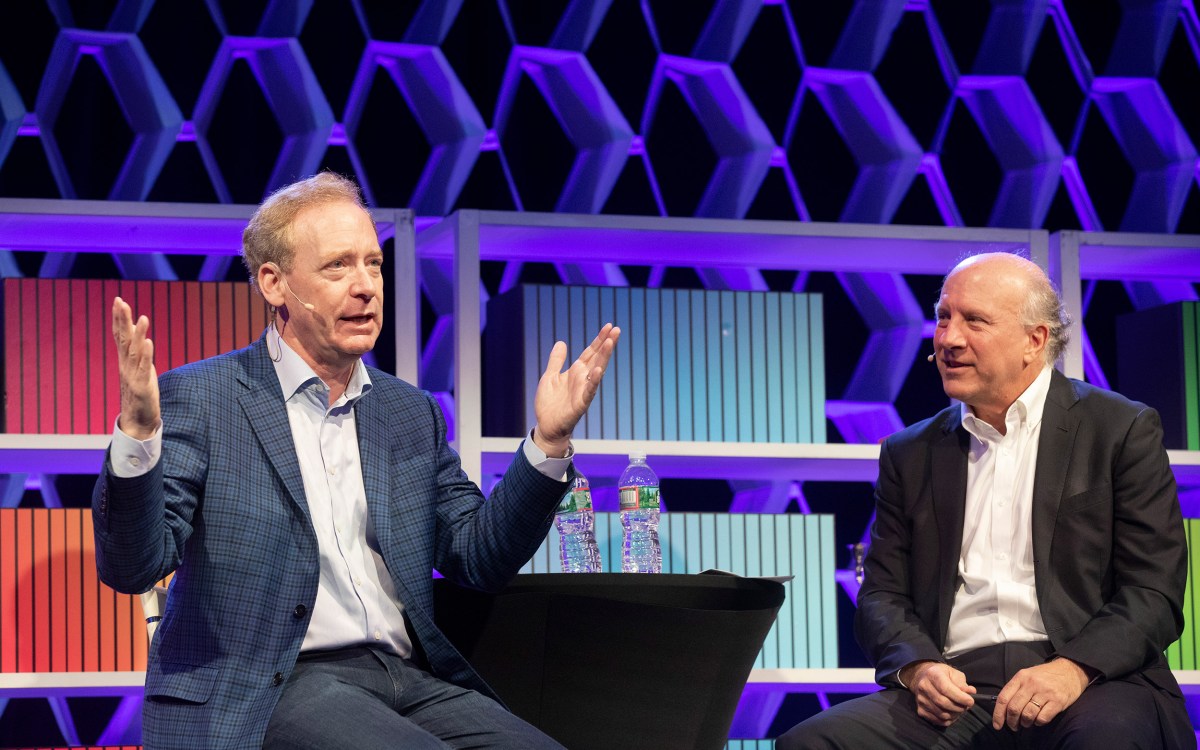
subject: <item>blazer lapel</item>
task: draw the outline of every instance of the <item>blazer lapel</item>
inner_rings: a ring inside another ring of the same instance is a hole
[[[1069,411],[1078,399],[1069,381],[1059,371],[1053,371],[1042,418],[1033,490],[1032,523],[1033,551],[1037,596],[1041,602],[1048,580],[1045,565],[1050,559],[1050,552],[1058,511],[1069,470],[1069,461],[1077,432]]]
[[[275,472],[280,476],[289,499],[296,504],[311,524],[294,442],[278,379],[269,358],[265,334],[242,354],[239,378],[248,390],[237,399]]]
[[[387,437],[392,433],[387,423],[386,411],[381,405],[382,393],[365,394],[355,405],[355,415],[358,437],[360,460],[366,498],[370,516],[381,550],[392,550],[392,527],[388,500],[391,496],[389,468],[391,464],[390,449]]]
[[[936,467],[931,478],[931,487],[934,511],[938,531],[939,549],[938,626],[940,632],[933,634],[939,646],[944,645],[950,614],[953,605],[958,572],[958,560],[961,552],[967,472],[967,456],[969,436],[961,426],[961,416],[957,410],[952,410],[945,423],[943,436],[933,445],[931,466]]]

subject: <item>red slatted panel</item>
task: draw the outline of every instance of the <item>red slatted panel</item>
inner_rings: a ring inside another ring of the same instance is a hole
[[[30,314],[35,308],[36,286],[38,282],[34,280],[31,285],[23,285],[19,303],[18,314],[23,322],[18,355],[22,363],[22,374],[20,387],[16,393],[16,398],[23,403],[22,409],[21,432],[30,433],[40,432],[38,414],[41,401],[37,380],[39,332],[40,320],[36,314]],[[13,401],[13,394],[9,394],[9,403]]]
[[[84,670],[83,657],[83,641],[84,635],[83,612],[83,570],[87,566],[82,545],[83,523],[83,515],[91,512],[81,509],[77,511],[64,511],[59,514],[65,517],[64,547],[66,564],[65,607],[62,611],[66,634],[66,671],[78,672]]]
[[[82,403],[86,398],[86,388],[75,389],[72,383],[73,360],[82,345],[87,332],[75,324],[73,313],[72,282],[64,279],[53,285],[53,310],[58,311],[58,317],[64,324],[49,326],[53,330],[54,348],[54,369],[43,373],[47,384],[52,384],[54,389],[53,401],[55,405],[55,433],[69,434],[75,431],[73,415],[86,413],[86,406]]]
[[[235,337],[233,300],[235,284],[229,282],[216,283],[217,303],[216,315],[217,319],[217,352],[229,351],[235,348],[237,336]]]
[[[111,310],[114,297],[120,296],[120,281],[105,280],[103,284],[102,305],[106,312],[105,318],[109,321],[109,336],[105,346],[101,347],[103,388],[104,400],[103,410],[105,427],[97,434],[106,434],[111,432],[113,423],[120,411],[119,398],[119,380],[115,358],[115,346],[112,342],[111,329]],[[137,312],[135,308],[133,312],[136,321]]]
[[[150,336],[155,342],[155,363],[159,374],[180,365],[249,345],[262,333],[268,319],[265,302],[245,283],[152,282],[37,279],[9,279],[4,281],[5,386],[7,394],[6,432],[57,434],[108,434],[119,409],[119,387],[111,329],[111,300],[119,295],[129,303],[135,319],[144,314],[151,320]],[[55,319],[57,325],[43,326],[46,319]]]
[[[60,509],[46,510],[49,517],[49,529],[50,551],[48,558],[50,585],[48,614],[50,627],[49,658],[51,671],[60,672],[67,671],[68,586],[67,567],[79,559],[71,560],[72,555],[67,546],[66,519],[70,512]]]
[[[0,604],[0,672],[8,673],[16,671],[18,663],[17,652],[18,613],[16,604],[18,596],[17,583],[17,513],[13,510],[0,510]]]
[[[81,543],[82,601],[82,615],[81,646],[84,671],[98,671],[100,667],[100,654],[97,623],[100,615],[99,595],[103,585],[99,582],[95,564],[94,529],[92,514],[86,510],[81,513],[82,529]]]

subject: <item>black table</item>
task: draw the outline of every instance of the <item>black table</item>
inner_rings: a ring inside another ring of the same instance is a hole
[[[459,588],[443,580],[435,581],[436,618],[440,626],[512,710],[572,750],[627,748],[723,748],[748,674],[783,601],[784,587],[777,581],[719,575],[537,574],[520,576],[500,594],[489,595]]]

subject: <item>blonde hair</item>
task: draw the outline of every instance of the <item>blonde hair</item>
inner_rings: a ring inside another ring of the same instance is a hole
[[[344,201],[356,205],[369,215],[357,184],[351,180],[331,172],[324,172],[285,186],[273,193],[258,207],[242,234],[242,260],[248,272],[252,286],[257,290],[257,273],[264,263],[274,263],[285,272],[291,270],[294,254],[292,226],[298,214],[309,207]]]

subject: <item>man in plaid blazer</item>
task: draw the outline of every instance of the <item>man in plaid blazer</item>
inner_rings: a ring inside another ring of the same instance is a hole
[[[243,254],[253,282],[279,317],[252,346],[156,376],[146,316],[136,319],[124,300],[114,300],[113,331],[119,356],[122,408],[112,446],[92,498],[100,578],[122,592],[139,593],[176,570],[164,619],[150,648],[142,737],[147,748],[306,747],[558,747],[554,742],[508,712],[432,621],[431,568],[467,587],[494,591],[507,583],[543,540],[570,475],[570,432],[591,402],[620,333],[608,325],[565,372],[566,346],[557,342],[535,396],[536,425],[486,503],[449,446],[440,409],[429,395],[360,361],[379,335],[382,315],[382,257],[375,229],[353,183],[326,173],[287,187],[265,200],[243,235]]]

